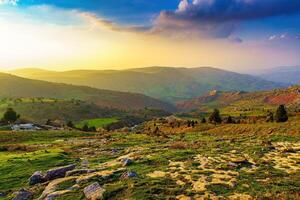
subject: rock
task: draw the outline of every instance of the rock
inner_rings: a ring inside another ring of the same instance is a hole
[[[15,200],[28,200],[33,199],[34,195],[34,193],[24,189],[20,189],[16,194],[16,196],[12,199]]]
[[[36,171],[29,179],[29,185],[33,185],[45,182],[45,180],[44,176],[41,171]]]
[[[131,178],[138,177],[138,174],[137,173],[133,171],[128,171],[130,172],[125,172],[121,177],[121,179],[126,179]]]
[[[65,177],[65,176],[67,172],[75,169],[76,165],[72,164],[73,165],[63,166],[65,167],[60,167],[55,169],[51,169],[46,172],[45,179],[48,180],[53,180],[58,178],[62,178]]]
[[[47,185],[39,198],[39,200],[43,200],[47,199],[47,200],[55,197],[57,195],[62,193],[57,193],[58,191],[56,190],[60,187],[59,186],[64,184],[65,183],[72,181],[74,182],[74,185],[68,189],[64,190],[63,191],[63,192],[67,192],[72,191],[72,187],[76,185],[75,184],[76,177],[64,177],[66,178],[62,178],[56,179],[52,181]],[[49,199],[48,197],[49,195]]]
[[[127,166],[133,163],[133,161],[131,159],[127,158],[126,157],[123,161],[123,166]]]
[[[84,188],[84,192],[86,199],[91,200],[99,200],[103,199],[103,195],[105,191],[106,190],[102,188],[99,184],[99,183],[96,182]]]
[[[74,170],[73,170],[66,172],[66,177],[68,176],[72,176],[77,175],[75,176],[79,175],[92,173],[97,171],[96,170],[90,169],[76,169]]]
[[[0,197],[5,197],[6,195],[6,193],[4,192],[0,192]]]

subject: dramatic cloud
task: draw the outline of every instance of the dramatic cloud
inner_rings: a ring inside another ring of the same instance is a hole
[[[177,34],[187,33],[198,34],[202,36],[221,38],[225,38],[230,37],[232,33],[240,23],[246,20],[252,20],[283,15],[291,15],[300,11],[300,0],[288,0],[290,1],[282,0],[195,0],[191,1],[187,0],[182,0],[179,4],[177,10],[173,11],[162,11],[157,19],[155,23],[155,30],[158,32],[163,32]]]

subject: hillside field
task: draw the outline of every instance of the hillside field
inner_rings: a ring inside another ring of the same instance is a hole
[[[118,118],[114,117],[110,117],[112,118],[101,118],[86,120],[81,121],[75,124],[77,125],[74,125],[78,128],[82,128],[84,125],[88,125],[88,127],[92,127],[99,128],[104,127],[106,125],[110,125],[108,124],[114,123],[119,121]]]

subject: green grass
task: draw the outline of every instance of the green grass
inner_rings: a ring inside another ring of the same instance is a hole
[[[15,153],[17,152],[10,153],[4,152],[0,152],[0,190],[18,189],[19,188],[28,186],[28,179],[35,171],[46,170],[53,167],[58,166],[69,164],[71,161],[66,153],[65,153],[60,149],[50,149],[46,151],[41,150],[29,153]]]
[[[94,133],[81,132],[75,131],[35,131],[33,132],[0,132],[0,148],[2,145],[13,144],[37,144],[48,143],[52,143],[58,140],[62,140],[70,138],[81,137],[91,137],[95,135]]]
[[[75,125],[78,128],[82,128],[85,124],[89,126],[90,127],[94,127],[99,128],[103,127],[112,123],[118,122],[118,119],[114,117],[110,118],[101,118],[86,120],[81,121]]]
[[[97,180],[107,191],[104,195],[106,199],[171,199],[182,194],[193,196],[197,194],[190,183],[184,186],[176,185],[176,180],[169,175],[158,178],[151,178],[147,174],[157,171],[169,172],[173,173],[178,169],[170,169],[169,161],[180,161],[186,163],[187,172],[181,172],[179,179],[184,180],[184,175],[190,175],[194,181],[204,174],[209,180],[214,172],[204,171],[191,172],[198,169],[200,163],[193,158],[199,154],[206,157],[217,157],[227,154],[234,150],[240,155],[248,154],[253,159],[258,169],[252,173],[245,172],[239,167],[232,169],[224,163],[215,162],[211,165],[216,169],[239,171],[236,186],[232,188],[222,184],[212,184],[206,188],[215,195],[229,196],[235,193],[242,193],[249,194],[253,197],[262,197],[268,193],[272,199],[278,199],[276,195],[290,196],[292,200],[296,192],[300,189],[299,172],[291,174],[275,168],[271,162],[265,163],[260,159],[272,149],[261,145],[266,141],[276,142],[285,141],[295,143],[299,142],[299,123],[296,119],[284,124],[271,123],[253,124],[238,124],[218,125],[200,124],[198,131],[181,134],[170,134],[165,137],[131,133],[113,132],[102,135],[96,135],[92,133],[54,131],[42,132],[0,132],[0,147],[19,146],[23,148],[0,149],[0,191],[6,191],[13,190],[9,194],[22,187],[28,188],[28,179],[33,172],[40,170],[45,171],[54,167],[74,163],[77,157],[88,161],[88,166],[92,169],[99,167],[101,163],[114,160],[135,150],[137,158],[131,164],[125,167],[125,171],[135,171],[139,176],[131,179],[120,179],[121,172],[106,180],[96,177],[84,184],[77,190],[59,197],[58,199],[84,199],[83,188]],[[59,185],[60,190],[70,187],[74,182],[69,181]],[[118,169],[121,165],[107,167],[109,169]],[[259,180],[270,178],[265,183]],[[185,144],[180,146],[175,144]]]

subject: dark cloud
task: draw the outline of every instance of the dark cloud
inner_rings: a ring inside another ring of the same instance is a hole
[[[190,1],[186,0],[182,0],[179,5],[177,11],[162,11],[156,21],[154,29],[161,32],[172,33],[176,32],[178,35],[178,31],[189,32],[203,36],[211,37],[226,38],[230,37],[232,33],[240,23],[246,20],[254,20],[268,17],[284,15],[291,15],[300,11],[300,0],[196,0]]]

